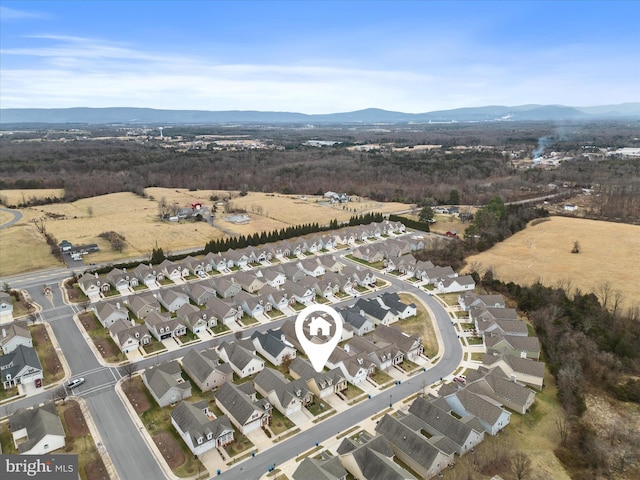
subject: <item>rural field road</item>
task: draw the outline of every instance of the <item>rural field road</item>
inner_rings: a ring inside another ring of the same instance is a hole
[[[1,225],[0,224],[0,229],[3,229],[12,225],[22,219],[23,215],[18,211],[10,209],[4,208],[0,208],[0,211],[6,212],[12,215],[13,215],[13,219],[10,220]]]

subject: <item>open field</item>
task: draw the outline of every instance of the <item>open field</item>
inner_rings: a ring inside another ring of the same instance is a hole
[[[4,205],[16,205],[25,203],[32,199],[57,198],[62,198],[64,195],[64,189],[31,189],[27,190],[17,189],[11,190],[0,190],[0,199]]]
[[[150,255],[153,248],[161,246],[166,254],[185,249],[203,247],[210,240],[222,237],[231,232],[236,235],[251,235],[257,232],[277,230],[293,225],[309,223],[328,224],[333,218],[344,222],[357,212],[388,212],[406,209],[409,205],[394,203],[381,203],[359,198],[345,205],[345,210],[340,206],[319,205],[315,200],[321,197],[312,197],[302,200],[296,196],[251,192],[242,198],[238,192],[165,188],[154,188],[145,189],[147,198],[124,192],[83,199],[70,203],[44,205],[20,209],[24,216],[19,223],[0,232],[0,275],[4,276],[59,265],[51,255],[43,237],[31,222],[35,219],[43,220],[46,231],[54,236],[58,241],[67,240],[75,244],[98,244],[100,251],[86,257],[85,262],[97,263]],[[237,225],[224,220],[223,206],[218,209],[214,228],[205,222],[161,222],[158,217],[158,204],[162,198],[169,205],[189,206],[196,200],[212,207],[212,197],[223,199],[231,198],[232,206],[246,209],[251,219],[246,225]],[[121,252],[113,251],[109,243],[97,235],[107,231],[116,231],[126,238],[126,248]],[[25,190],[25,195],[44,195],[62,192],[58,190]],[[0,195],[6,194],[17,200],[21,195],[20,190],[3,190]]]
[[[640,263],[640,226],[574,218],[553,217],[549,220],[529,227],[483,253],[467,258],[467,266],[480,265],[482,270],[491,267],[495,277],[503,281],[528,285],[538,281],[547,286],[563,286],[572,293],[577,288],[584,292],[597,292],[607,281],[611,286],[611,292],[620,292],[623,298],[621,304],[623,309],[638,305],[638,267]],[[570,253],[576,240],[581,246],[579,255]]]
[[[37,231],[34,225],[22,222],[9,228],[0,230],[0,276],[7,276],[36,269],[56,267],[61,265],[50,253],[50,249],[47,245],[43,237]]]

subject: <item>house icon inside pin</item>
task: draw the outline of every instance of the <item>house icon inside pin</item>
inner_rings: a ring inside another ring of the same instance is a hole
[[[309,324],[309,331],[311,336],[330,336],[330,330],[331,324],[326,320],[322,317],[316,315]]]

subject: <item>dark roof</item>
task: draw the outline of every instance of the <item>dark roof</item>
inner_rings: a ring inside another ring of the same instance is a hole
[[[8,375],[11,375],[11,378],[15,378],[18,373],[26,366],[28,366],[38,370],[42,370],[42,366],[35,350],[36,349],[20,344],[10,353],[0,356],[0,364],[1,378],[3,382],[6,381]]]
[[[35,407],[27,409],[22,408],[17,410],[9,419],[9,424],[12,432],[16,432],[24,428],[27,430],[27,440],[19,445],[18,449],[20,453],[28,452],[32,448],[47,435],[56,435],[64,437],[65,433],[54,402],[49,402],[39,407]]]
[[[293,480],[337,480],[346,476],[347,472],[341,463],[338,457],[332,457],[329,459],[323,459],[321,460],[309,457],[306,457],[300,464],[293,474]]]
[[[473,433],[473,429],[437,406],[435,404],[421,397],[417,397],[409,408],[409,412],[419,418],[433,429],[430,433],[436,432],[447,437],[460,446],[464,446],[469,436]]]
[[[192,445],[197,445],[199,437],[206,438],[208,433],[212,434],[213,438],[217,438],[224,433],[228,431],[233,431],[233,428],[226,414],[212,420],[204,413],[200,405],[182,401],[171,411],[171,416],[182,431],[188,433],[192,440]]]
[[[239,424],[244,425],[256,410],[263,411],[262,407],[252,401],[250,397],[245,393],[239,390],[238,387],[229,383],[225,383],[215,392],[215,398],[235,419]]]

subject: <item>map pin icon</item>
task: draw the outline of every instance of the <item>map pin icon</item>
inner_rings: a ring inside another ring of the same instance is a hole
[[[343,327],[343,320],[340,314],[334,309],[328,306],[319,304],[316,304],[305,307],[298,315],[295,322],[295,330],[298,340],[308,357],[313,367],[318,373],[322,371],[328,359],[335,348],[340,341]],[[334,327],[334,332],[330,339],[322,343],[315,343],[309,339],[319,336],[328,337],[331,331],[331,320],[333,321]]]

